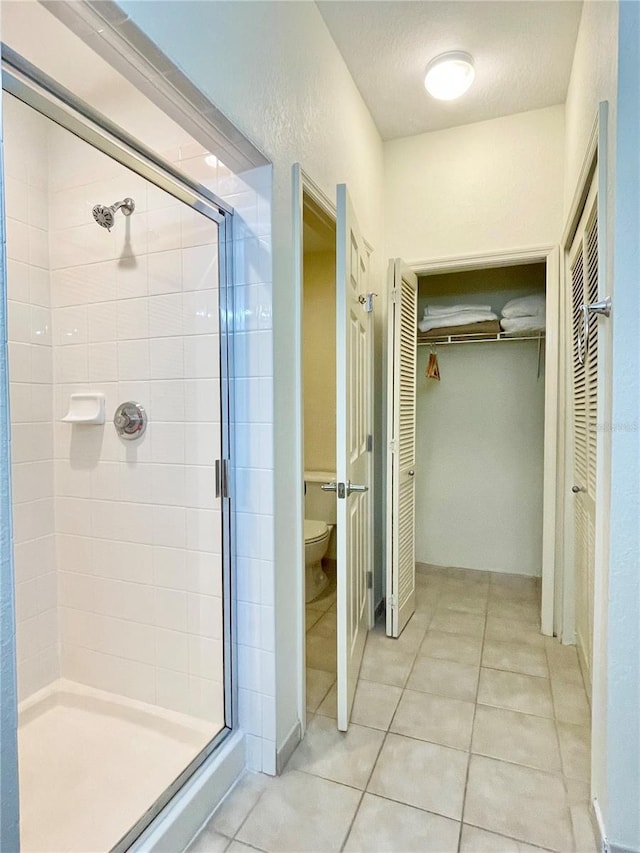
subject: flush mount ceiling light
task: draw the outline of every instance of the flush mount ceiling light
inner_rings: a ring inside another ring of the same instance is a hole
[[[472,84],[475,74],[472,56],[464,51],[450,51],[434,58],[427,66],[425,77],[425,87],[432,97],[442,100],[453,100],[464,94]]]

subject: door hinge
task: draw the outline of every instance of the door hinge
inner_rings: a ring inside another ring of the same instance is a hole
[[[372,452],[373,450],[373,435],[371,434],[367,434],[366,448],[368,452]]]
[[[367,574],[367,589],[372,589],[373,587],[373,575],[372,571],[368,571]]]
[[[393,608],[397,608],[398,604],[397,600],[397,596],[393,595],[388,597],[388,605]]]
[[[226,498],[230,497],[229,490],[228,465],[228,460],[222,459],[224,460],[216,459],[214,465],[215,493],[215,498]]]
[[[396,439],[392,439],[389,443],[389,449],[392,453],[396,453],[398,448],[397,441]]]
[[[395,288],[391,291],[391,300],[393,303],[397,303],[398,299],[398,290],[399,289]]]

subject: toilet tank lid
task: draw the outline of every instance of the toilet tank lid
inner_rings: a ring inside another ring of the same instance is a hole
[[[328,529],[327,525],[324,521],[304,519],[304,533],[305,541],[308,541],[318,539],[324,536]]]

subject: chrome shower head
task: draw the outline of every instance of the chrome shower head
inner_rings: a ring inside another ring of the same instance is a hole
[[[94,219],[100,226],[106,228],[109,232],[115,223],[115,214],[120,208],[125,216],[130,216],[135,208],[135,202],[127,196],[124,200],[117,202],[110,206],[102,205],[99,204],[94,206],[92,211]]]

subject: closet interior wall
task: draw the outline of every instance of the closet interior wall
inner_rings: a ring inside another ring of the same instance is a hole
[[[425,378],[431,346],[418,345],[416,424],[416,562],[434,565],[541,576],[543,499],[544,396],[544,337],[540,354],[538,340],[477,342],[436,347],[442,381]],[[489,304],[497,315],[510,299],[545,291],[545,263],[424,276],[419,279],[418,314],[421,318],[426,305]]]

